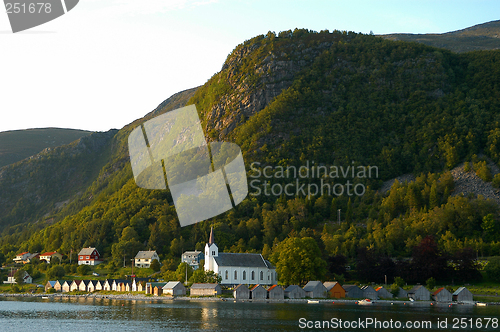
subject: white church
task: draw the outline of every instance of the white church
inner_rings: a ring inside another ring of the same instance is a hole
[[[272,285],[277,284],[278,278],[275,268],[269,261],[265,260],[261,254],[243,253],[220,253],[217,246],[214,241],[213,227],[212,227],[209,240],[205,247],[205,260],[204,271],[213,271],[223,278],[220,284],[227,285],[251,284]]]

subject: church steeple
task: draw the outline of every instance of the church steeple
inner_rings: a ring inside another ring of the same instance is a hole
[[[212,244],[214,244],[214,240],[213,227],[211,227],[211,230],[208,245],[209,243],[209,247]]]
[[[213,227],[211,227],[210,238],[209,236],[209,241],[205,246],[205,261],[204,270],[207,271],[214,271],[215,265],[215,257],[218,257],[218,248],[216,244],[214,242],[214,236]]]

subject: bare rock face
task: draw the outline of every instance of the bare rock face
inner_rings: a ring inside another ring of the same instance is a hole
[[[496,203],[500,204],[500,194],[498,190],[493,187],[491,182],[485,182],[476,175],[473,171],[465,172],[464,169],[464,163],[452,169],[451,173],[455,182],[455,188],[451,195],[454,196],[461,194],[466,195],[464,196],[472,195],[475,197],[481,195],[485,198],[494,200]],[[492,174],[498,173],[498,167],[493,164],[489,165],[492,170]]]
[[[259,47],[255,44],[244,46],[236,50],[229,56],[217,77],[217,84],[226,85],[228,93],[223,94],[219,100],[205,114],[206,125],[205,130],[214,130],[218,135],[217,139],[221,140],[226,137],[240,124],[244,122],[251,116],[259,112],[267,106],[286,89],[290,87],[295,77],[299,72],[312,63],[320,53],[330,48],[333,42],[324,42],[312,47],[308,47],[304,44],[292,47],[278,49],[266,46]],[[251,56],[254,65],[248,68],[248,60]]]
[[[462,195],[467,196],[471,195],[474,197],[482,196],[486,199],[491,199],[500,205],[500,190],[493,187],[491,182],[485,182],[475,174],[472,170],[468,172],[464,171],[464,162],[450,171],[456,186],[450,196]],[[416,179],[413,174],[406,174],[384,182],[379,193],[386,194],[397,179],[399,183],[410,183]],[[499,167],[490,160],[488,165],[492,171],[492,176],[500,172]]]

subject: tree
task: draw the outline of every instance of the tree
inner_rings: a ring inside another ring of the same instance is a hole
[[[194,271],[192,276],[189,280],[190,282],[195,283],[219,283],[222,281],[222,277],[217,274],[213,271],[205,271],[202,269],[198,269]]]
[[[446,256],[442,255],[439,250],[437,245],[432,236],[426,236],[419,244],[413,248],[411,268],[413,272],[411,276],[412,282],[423,282],[432,277],[439,281],[447,280],[449,277],[449,270],[447,266],[447,260]]]
[[[400,286],[397,285],[399,284],[393,283],[389,288],[389,290],[393,295],[394,296],[396,297],[399,293]]]
[[[454,269],[453,274],[453,281],[463,284],[468,282],[472,282],[476,281],[481,280],[482,276],[479,271],[480,267],[476,260],[476,253],[470,248],[464,248],[466,249],[459,250],[452,256],[451,261],[452,265]]]
[[[403,278],[399,277],[395,277],[394,280],[394,284],[395,284],[399,287],[403,287],[405,284],[405,280],[404,282]]]
[[[331,275],[346,275],[346,270],[347,258],[343,255],[337,255],[333,256],[329,256],[327,261],[328,267],[328,273]]]
[[[155,259],[151,262],[150,268],[153,269],[154,272],[160,271],[161,267],[159,261]]]
[[[142,249],[143,245],[139,242],[138,238],[139,238],[137,233],[133,227],[129,226],[122,230],[122,235],[119,242],[112,245],[112,253],[113,259],[117,262],[122,262],[125,254],[125,259],[135,257],[138,251]]]
[[[89,274],[89,273],[91,270],[90,266],[86,265],[79,265],[77,269],[77,272],[78,274],[83,276]]]
[[[193,273],[193,270],[191,266],[185,262],[181,262],[183,263],[180,263],[175,273],[176,279],[184,283],[186,280],[186,269],[187,271],[187,279],[189,280]]]
[[[487,276],[490,281],[500,282],[500,257],[492,257],[494,258],[490,258],[487,264],[484,269],[485,272]]]
[[[436,280],[432,277],[428,279],[427,278],[426,283],[427,289],[430,291],[434,289],[436,285]]]
[[[61,278],[65,276],[65,270],[63,266],[59,265],[54,265],[56,266],[52,266],[47,272],[46,276],[48,280],[56,280]]]
[[[17,284],[21,285],[25,283],[24,281],[24,277],[26,272],[24,269],[19,269],[15,272],[14,277]]]
[[[326,271],[326,263],[321,257],[321,252],[315,240],[309,237],[300,238],[294,237],[290,237],[279,243],[273,252],[271,260],[276,267],[276,272],[278,273],[280,284],[304,284],[310,280],[320,280],[324,278]]]

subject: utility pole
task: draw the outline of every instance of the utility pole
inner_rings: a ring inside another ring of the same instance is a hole
[[[134,259],[131,259],[132,263],[131,262],[132,266],[132,271],[131,275],[133,278],[134,274],[134,267],[135,263],[134,265]]]
[[[70,258],[69,256],[70,260],[70,264],[71,266],[72,258],[72,248],[70,251]]]
[[[125,250],[123,253],[123,267],[125,268],[126,267],[125,254]]]
[[[341,209],[338,209],[338,223],[340,226],[340,219],[341,213]]]
[[[186,265],[185,274],[186,274],[185,279],[185,285],[187,285],[187,277],[188,279],[187,274],[187,262],[186,264],[185,267]]]

